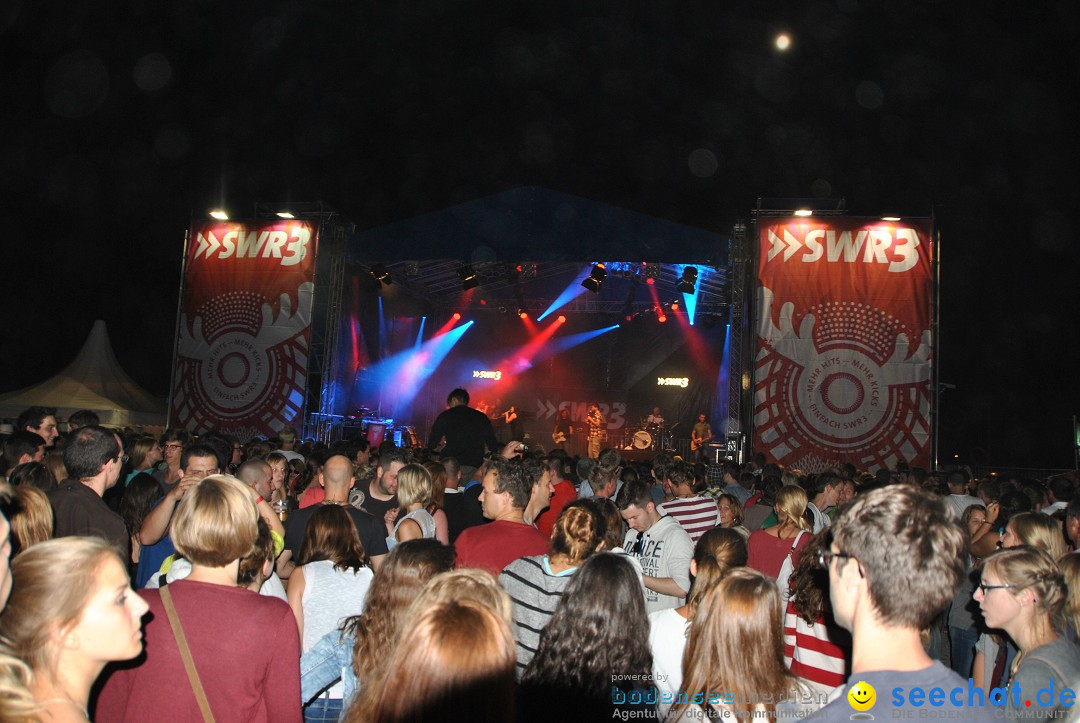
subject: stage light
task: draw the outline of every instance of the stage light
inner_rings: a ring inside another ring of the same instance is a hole
[[[677,311],[679,307],[679,304],[677,300],[671,302],[671,309]]]
[[[901,221],[901,217],[893,216],[885,216],[880,219],[886,222],[897,222]]]
[[[598,293],[607,275],[606,266],[602,263],[598,263],[594,265],[589,277],[580,282],[582,286],[593,293]]]
[[[523,309],[518,308],[520,309],[517,310],[517,315],[522,319],[528,319],[529,317],[528,312]]]
[[[661,311],[657,318],[658,322],[662,323],[666,323],[667,319],[667,316]]]
[[[370,267],[369,272],[374,279],[388,286],[393,283],[388,270],[383,264],[379,263]]]
[[[279,218],[289,220],[295,219],[295,216],[291,212],[285,211],[280,211],[276,213]]]
[[[456,321],[461,319],[461,314],[459,313],[454,313],[452,317],[455,321]]]
[[[466,264],[461,266],[458,270],[458,275],[462,282],[462,288],[464,292],[478,286],[480,282],[476,274],[471,265]]]
[[[561,324],[566,322],[566,318],[564,315],[560,315],[557,319],[557,322]]]
[[[789,49],[791,45],[791,37],[785,33],[781,33],[775,39],[775,47],[781,51],[785,51]]]
[[[808,217],[813,215],[813,211],[809,209],[798,209],[794,211],[794,215],[798,217]]]
[[[685,267],[680,281],[677,286],[677,291],[686,294],[694,294],[696,284],[698,276],[698,271],[696,267],[690,266]]]
[[[225,221],[229,219],[228,214],[224,210],[218,209],[214,209],[209,211],[209,215],[213,218],[218,220]]]

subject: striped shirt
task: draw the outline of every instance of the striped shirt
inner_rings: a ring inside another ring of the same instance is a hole
[[[692,542],[696,544],[697,540],[706,532],[716,526],[719,522],[719,515],[716,500],[706,497],[691,497],[689,498],[679,498],[663,503],[657,507],[661,514],[669,515],[675,519],[689,535]]]
[[[521,557],[507,565],[499,577],[500,582],[511,598],[513,605],[514,634],[517,648],[517,673],[519,678],[538,649],[540,634],[549,622],[564,591],[577,568],[572,568],[559,573],[552,573],[548,563],[548,556]]]
[[[815,690],[827,693],[844,684],[850,664],[850,650],[841,647],[836,643],[845,639],[850,647],[850,636],[845,631],[827,627],[823,615],[813,624],[809,624],[796,612],[793,601],[787,603],[784,625],[784,658],[792,673],[810,684]]]

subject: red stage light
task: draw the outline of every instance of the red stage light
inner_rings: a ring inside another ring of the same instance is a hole
[[[527,313],[525,312],[520,312],[519,316],[520,316],[521,319],[528,319],[529,317]]]
[[[452,318],[456,321],[461,319],[461,314],[459,313],[454,313]]]
[[[674,310],[678,310],[679,306],[679,305],[678,301],[673,301],[671,305],[671,309]]]
[[[559,323],[565,323],[566,319],[565,315],[560,315],[557,319],[558,324]]]
[[[646,277],[646,282],[648,285],[652,285],[655,283],[655,279],[651,278],[653,277],[648,277],[647,279]]]
[[[658,316],[658,322],[663,323],[667,322],[667,316],[663,314],[662,314]]]
[[[481,298],[479,303],[482,305],[486,305],[487,304],[486,300],[482,299]]]

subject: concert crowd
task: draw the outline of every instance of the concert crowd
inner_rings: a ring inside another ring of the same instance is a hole
[[[1063,718],[1071,713],[1080,674],[1080,497],[1074,472],[1037,479],[913,467],[861,470],[850,464],[813,472],[770,465],[760,453],[743,463],[661,451],[639,462],[590,433],[579,458],[561,440],[547,450],[536,440],[497,442],[490,421],[458,388],[424,440],[405,448],[348,438],[328,444],[302,439],[288,426],[271,439],[240,441],[225,434],[106,429],[90,411],[58,419],[54,409],[30,407],[3,440],[0,541],[0,721],[297,721],[783,720]],[[712,437],[702,414],[694,440]],[[552,439],[572,429],[562,414]]]

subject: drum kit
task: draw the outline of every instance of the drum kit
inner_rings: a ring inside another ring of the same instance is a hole
[[[637,426],[627,426],[626,435],[625,449],[650,450],[658,451],[671,448],[672,444],[672,432],[664,424],[654,423],[648,423],[644,417]]]

